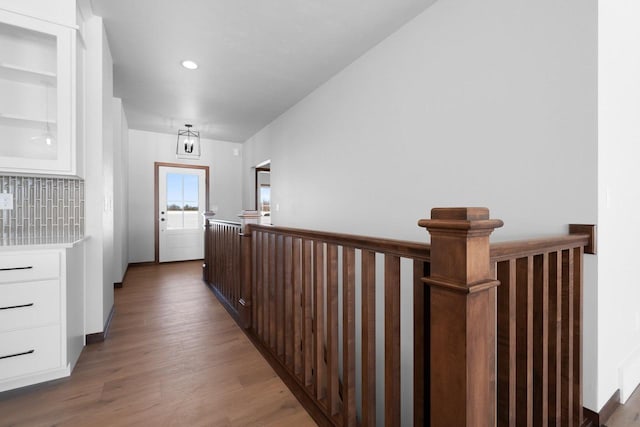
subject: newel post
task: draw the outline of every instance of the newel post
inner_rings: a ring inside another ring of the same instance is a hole
[[[431,358],[431,425],[447,427],[468,426],[488,427],[496,425],[496,288],[499,282],[494,279],[491,271],[489,237],[493,230],[503,225],[502,221],[489,219],[489,210],[485,208],[436,208],[431,210],[431,219],[420,220],[419,225],[428,229],[431,236],[431,257],[430,276],[423,280],[431,289],[431,332],[430,336]]]
[[[211,283],[212,256],[211,249],[213,236],[211,228],[211,222],[216,214],[211,211],[207,211],[202,214],[204,218],[204,252],[203,275],[203,280],[207,283]]]
[[[259,223],[260,215],[257,211],[242,211],[239,215],[241,223],[241,230],[240,237],[241,241],[240,250],[240,279],[241,283],[239,305],[239,316],[240,324],[243,328],[247,329],[252,326],[251,288],[252,274],[251,225]]]

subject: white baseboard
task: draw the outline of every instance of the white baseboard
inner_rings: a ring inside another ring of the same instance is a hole
[[[70,375],[70,366],[68,365],[64,368],[59,368],[19,377],[15,377],[0,383],[0,392],[6,391],[23,387],[44,382],[66,377]]]
[[[620,365],[619,372],[620,397],[623,404],[626,402],[640,383],[640,346],[637,346],[628,358]]]

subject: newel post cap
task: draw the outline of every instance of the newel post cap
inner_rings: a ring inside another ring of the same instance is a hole
[[[238,215],[239,218],[258,218],[261,216],[259,212],[255,210],[242,210]]]
[[[209,220],[213,219],[213,217],[217,214],[213,211],[206,211],[202,213],[202,216],[206,219],[204,220]]]
[[[488,208],[482,207],[455,207],[451,208],[433,208],[431,211],[431,219],[422,219],[417,222],[420,227],[428,228],[429,232],[449,230],[473,230],[490,232],[496,228],[502,227],[504,224],[502,220],[490,219],[490,213]]]
[[[237,215],[240,219],[241,224],[243,233],[249,233],[248,226],[251,224],[258,224],[259,220],[261,216],[259,212],[254,210],[243,210]]]

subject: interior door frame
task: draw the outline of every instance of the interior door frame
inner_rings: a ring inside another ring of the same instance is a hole
[[[209,199],[210,195],[209,188],[209,166],[171,163],[161,162],[154,162],[154,261],[157,265],[159,262],[159,187],[159,167],[169,167],[191,169],[201,169],[205,170],[205,211],[209,211]]]
[[[259,211],[259,204],[258,206],[259,198],[259,189],[260,187],[258,183],[258,176],[260,172],[271,172],[270,163],[268,167],[264,167],[256,166],[255,169],[255,183],[254,188],[255,196],[254,200],[255,208],[256,211]]]

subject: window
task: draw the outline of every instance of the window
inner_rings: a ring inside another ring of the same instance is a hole
[[[199,205],[198,198],[199,190],[198,175],[185,174],[167,173],[167,192],[167,229],[195,229],[199,228]]]

